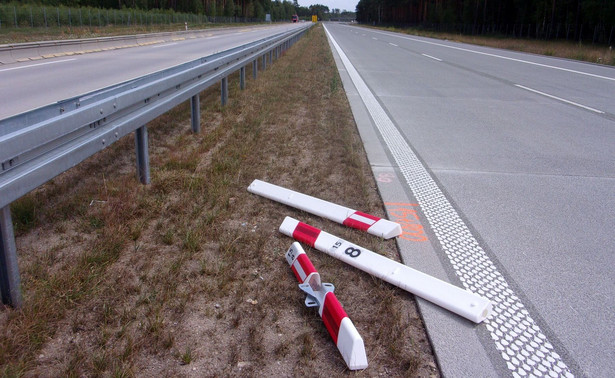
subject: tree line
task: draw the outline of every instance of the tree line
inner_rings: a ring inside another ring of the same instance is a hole
[[[316,4],[309,7],[300,7],[297,1],[277,0],[31,0],[24,0],[17,2],[13,0],[0,0],[0,4],[14,4],[17,8],[26,5],[45,7],[62,7],[112,9],[123,10],[127,9],[172,11],[173,12],[204,15],[212,17],[218,16],[223,17],[236,17],[242,19],[251,19],[264,20],[266,14],[270,14],[273,21],[290,20],[295,13],[304,19],[311,19],[311,15],[318,15],[320,19],[328,19],[330,11],[327,6]]]
[[[587,40],[609,44],[615,42],[615,1],[611,0],[360,0],[357,6],[357,21],[372,24],[406,25],[475,34],[500,34],[534,38]]]

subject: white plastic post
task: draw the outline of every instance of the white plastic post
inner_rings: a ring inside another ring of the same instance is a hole
[[[336,222],[350,227],[365,231],[373,235],[387,239],[401,235],[402,231],[401,226],[397,223],[368,214],[301,193],[272,184],[259,180],[254,180],[248,188],[249,193],[250,192],[284,204]]]
[[[285,255],[291,269],[300,283],[300,288],[308,294],[306,305],[319,307],[318,311],[329,333],[350,370],[358,370],[367,368],[368,364],[363,340],[352,322],[349,318],[333,292],[333,285],[321,283],[320,276],[299,243],[294,242]]]
[[[280,227],[280,232],[312,247],[405,290],[444,308],[476,323],[480,323],[489,316],[493,305],[488,299],[416,270],[407,266],[320,230],[290,217],[286,217]]]

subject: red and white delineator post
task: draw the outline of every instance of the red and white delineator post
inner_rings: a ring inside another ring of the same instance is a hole
[[[310,213],[333,221],[343,225],[365,231],[373,235],[387,239],[401,235],[402,233],[401,225],[397,223],[368,214],[320,199],[272,184],[259,180],[254,180],[247,189],[250,192],[284,204]]]
[[[332,235],[290,217],[286,217],[280,227],[282,233],[366,272],[444,308],[476,323],[482,322],[491,312],[492,304],[488,299],[419,271]]]
[[[286,253],[286,259],[299,282],[299,286],[307,295],[305,302],[307,307],[318,307],[319,314],[348,367],[351,370],[365,369],[368,365],[363,340],[334,294],[334,286],[329,283],[322,283],[319,275],[301,246],[298,242],[294,242]]]

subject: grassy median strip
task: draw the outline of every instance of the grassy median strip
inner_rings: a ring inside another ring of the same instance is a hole
[[[229,105],[221,107],[218,86],[201,94],[202,133],[191,133],[188,104],[178,107],[149,124],[152,184],[142,187],[135,178],[134,143],[129,136],[13,204],[25,304],[21,311],[5,308],[0,313],[0,371],[2,375],[91,376],[211,376],[215,375],[328,376],[347,373],[346,366],[315,310],[304,307],[304,297],[283,256],[293,241],[276,231],[286,214],[398,260],[396,245],[247,193],[251,180],[261,179],[381,216],[385,213],[322,28],[319,24],[255,80],[248,79],[248,88],[240,92],[236,75],[230,78]],[[412,296],[310,248],[306,250],[325,282],[335,283],[337,296],[364,339],[370,366],[366,374],[435,376],[439,374]]]

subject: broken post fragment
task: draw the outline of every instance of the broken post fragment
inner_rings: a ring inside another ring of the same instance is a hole
[[[344,262],[442,307],[476,323],[480,323],[488,317],[492,308],[492,303],[487,299],[471,292],[426,274],[332,235],[287,216],[280,227],[280,232]]]
[[[318,307],[318,311],[329,333],[336,345],[349,369],[354,370],[365,369],[368,365],[363,340],[334,294],[334,288],[332,284],[321,282],[320,276],[298,242],[294,242],[285,255],[288,263],[299,282],[299,287],[308,295],[304,303],[309,307]]]
[[[401,226],[397,223],[368,214],[301,193],[272,184],[259,180],[254,180],[247,189],[250,192],[281,203],[339,223],[347,226],[365,231],[373,235],[387,239],[401,235],[402,231]]]

